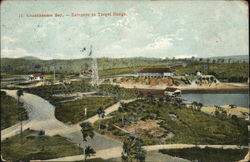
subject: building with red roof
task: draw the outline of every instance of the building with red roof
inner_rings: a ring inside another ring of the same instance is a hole
[[[141,77],[166,77],[173,76],[173,74],[174,70],[170,68],[145,68],[143,69],[138,72],[138,76]]]
[[[36,74],[32,74],[29,76],[29,80],[39,80],[37,81],[42,80],[46,79],[45,78],[42,74],[43,73],[34,73]]]

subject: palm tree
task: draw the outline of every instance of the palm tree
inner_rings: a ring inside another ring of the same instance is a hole
[[[203,106],[203,104],[202,103],[198,103],[198,109],[196,110],[201,111],[201,109]]]
[[[90,156],[95,154],[96,153],[94,149],[89,146],[87,146],[85,150],[85,157],[84,161],[88,160],[87,159],[87,157],[91,157]]]
[[[141,140],[138,138],[131,136],[126,140],[124,141],[123,146],[122,159],[124,162],[128,162],[135,161],[135,160],[140,162],[144,162],[146,157],[146,151],[142,148],[141,144]]]
[[[194,102],[193,100],[192,105],[195,111],[196,109],[197,111],[198,104],[195,100]]]
[[[18,100],[18,110],[20,123],[21,137],[20,135],[21,141],[21,145],[23,143],[22,134],[22,114],[21,110],[20,101],[21,96],[25,95],[23,94],[23,90],[22,89],[18,89],[20,90],[17,90],[16,94],[18,98],[17,102]]]
[[[118,109],[119,113],[120,112],[122,120],[122,124],[124,127],[125,122],[124,124],[124,116],[126,115],[127,109],[127,104],[125,103],[121,103],[121,105]]]
[[[102,117],[102,120],[105,116],[105,111],[103,107],[99,107],[99,110],[98,108],[97,113],[100,120]],[[99,121],[99,131],[100,129],[101,121]]]
[[[137,98],[140,99],[142,99],[144,95],[143,93],[139,91],[137,94]]]
[[[147,95],[147,97],[150,103],[153,104],[155,100],[155,99],[152,93],[149,92]]]
[[[81,128],[81,132],[83,137],[83,153],[85,161],[86,161],[87,157],[86,151],[87,147],[85,147],[87,140],[87,139],[89,136],[92,140],[93,138],[95,134],[94,135],[94,130],[91,123],[89,122],[84,122],[80,124]]]

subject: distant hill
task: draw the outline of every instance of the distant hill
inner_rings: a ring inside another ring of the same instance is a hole
[[[31,56],[28,56],[20,58],[1,58],[1,73],[28,74],[37,72],[48,73],[53,73],[55,68],[56,73],[62,73],[79,74],[80,71],[90,69],[93,61],[89,58],[79,59],[61,60],[57,59],[51,60],[42,60],[38,58]],[[200,62],[199,58],[195,58],[194,60],[190,59],[169,59],[153,58],[135,57],[133,58],[98,58],[98,66],[99,70],[107,70],[111,69],[118,68],[149,66],[174,66],[179,65],[188,64],[194,61]],[[248,55],[242,56],[232,56],[220,57],[202,58],[202,62],[206,62],[208,58],[211,64],[213,61],[220,62],[224,59],[223,62],[228,63],[231,58],[230,63],[239,62],[248,62]]]
[[[32,56],[23,56],[25,57],[20,57],[20,59],[33,60],[41,60],[39,58]]]
[[[1,58],[1,72],[4,73],[26,74],[31,73],[37,72],[48,73],[53,73],[53,72],[55,68],[56,73],[69,73],[73,74],[74,73],[76,74],[83,70],[87,70],[91,68],[92,63],[92,59],[88,58],[81,59],[61,60],[58,59],[50,60],[31,59],[19,58],[13,59],[15,58]],[[99,70],[106,70],[116,68],[120,68],[137,66],[158,65],[170,66],[174,63],[181,63],[181,61],[177,60],[173,62],[167,59],[155,58],[146,58],[139,57],[135,58],[98,58],[98,66]]]

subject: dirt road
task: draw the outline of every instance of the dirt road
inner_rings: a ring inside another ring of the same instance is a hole
[[[28,128],[36,130],[44,130],[46,135],[52,136],[58,134],[69,139],[71,141],[81,146],[82,142],[82,138],[81,129],[78,124],[74,125],[68,125],[61,122],[55,118],[55,110],[54,106],[47,101],[40,97],[29,93],[24,93],[20,100],[24,103],[24,106],[28,113],[29,120],[23,122],[23,130]],[[121,143],[102,135],[96,134],[94,139],[88,141],[88,144],[92,146],[96,150],[104,149],[114,147],[121,146]],[[15,135],[20,133],[20,123],[1,131],[1,141],[7,138]],[[17,98],[16,94],[16,90],[4,90],[7,94],[13,97]],[[114,110],[117,106],[112,106],[108,111]]]
[[[120,100],[122,101],[117,103],[105,109],[105,114],[107,115],[117,110],[118,110],[119,107],[121,102],[125,103],[127,103],[135,101],[137,99],[133,99],[129,100]],[[99,121],[99,119],[98,115],[95,115],[95,116],[88,118],[90,119],[84,120],[90,122],[91,123],[95,123],[98,119]]]
[[[248,148],[247,146],[241,147],[236,146],[238,145],[201,145],[183,144],[168,144],[164,145],[157,145],[143,146],[144,149],[148,152],[156,151],[160,149],[176,149],[191,148],[196,147],[203,148],[207,147],[212,148],[231,149],[235,149]],[[120,157],[122,152],[122,148],[120,147],[115,147],[111,148],[103,150],[99,150],[96,154],[95,156],[89,157],[91,158],[95,158],[100,157],[104,159],[108,159]],[[54,159],[46,160],[47,161],[76,161],[83,160],[83,155],[75,155],[77,156],[72,156]],[[178,158],[170,156],[168,157],[170,161],[189,161],[187,160]]]

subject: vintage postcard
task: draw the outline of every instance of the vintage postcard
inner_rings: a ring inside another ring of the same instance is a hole
[[[19,0],[2,0],[1,5],[1,161],[40,161],[132,162],[246,162],[250,160],[249,145],[249,29],[249,3],[244,0],[122,0],[118,1],[110,0]]]

